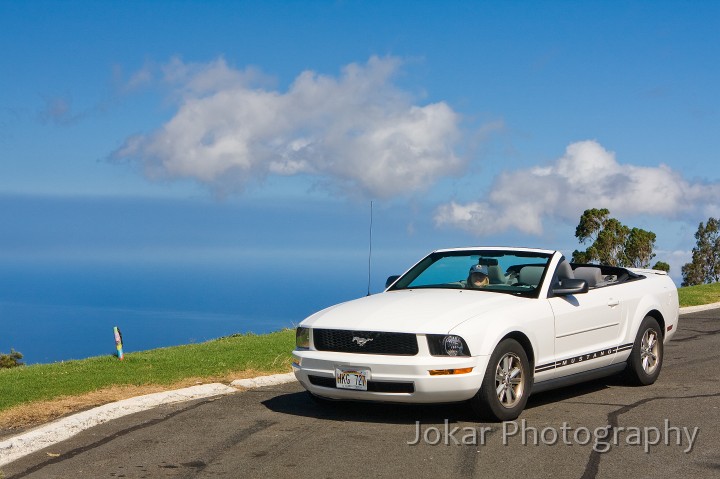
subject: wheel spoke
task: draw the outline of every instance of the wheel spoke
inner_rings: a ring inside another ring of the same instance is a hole
[[[505,374],[510,370],[511,364],[511,357],[508,355],[507,354],[504,358],[504,362],[503,373],[505,373]]]

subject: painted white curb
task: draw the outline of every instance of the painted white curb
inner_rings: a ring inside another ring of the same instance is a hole
[[[680,314],[684,314],[703,311],[720,308],[720,302],[703,305],[687,307],[680,308]]]
[[[267,376],[263,376],[255,378],[235,380],[231,382],[231,386],[240,387],[248,389],[266,386],[270,386],[288,383],[297,380],[293,372],[289,373],[271,375]]]
[[[153,408],[157,406],[203,398],[235,393],[238,389],[217,383],[212,384],[200,385],[172,391],[162,392],[126,399],[94,408],[59,420],[11,438],[0,442],[0,466],[7,464],[26,455],[67,439],[91,427],[131,414]]]

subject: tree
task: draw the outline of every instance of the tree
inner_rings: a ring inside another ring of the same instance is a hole
[[[582,244],[592,242],[586,251],[573,251],[572,261],[576,263],[591,263],[595,262],[615,266],[638,267],[645,268],[649,267],[650,261],[655,255],[653,251],[656,238],[655,233],[638,228],[629,228],[616,219],[611,217],[608,208],[585,210],[576,229],[575,235]]]
[[[609,217],[609,209],[590,209],[585,210],[576,229],[575,235],[582,244],[593,241],[585,252],[577,251],[573,252],[573,262],[582,263],[590,263],[596,261],[602,263],[616,266],[622,264],[622,255],[625,238],[629,233],[629,229],[621,224],[618,220]]]
[[[596,240],[599,231],[603,229],[609,215],[609,209],[588,209],[582,214],[579,225],[577,226],[575,235],[581,243],[585,243],[589,239]]]
[[[11,353],[7,354],[0,353],[0,368],[11,368],[23,365],[21,360],[23,356],[20,352],[18,352],[11,348]]]
[[[625,253],[627,265],[632,267],[643,268],[649,267],[651,259],[656,256],[653,252],[656,237],[655,233],[636,228],[632,228],[625,245]]]
[[[683,265],[682,270],[683,281],[682,286],[688,286],[716,282],[720,281],[720,223],[717,218],[710,217],[705,225],[701,222],[695,235],[696,241],[696,246],[692,251],[692,261]]]
[[[670,266],[668,263],[661,261],[657,261],[659,262],[656,262],[652,269],[664,271],[668,273],[670,272]]]

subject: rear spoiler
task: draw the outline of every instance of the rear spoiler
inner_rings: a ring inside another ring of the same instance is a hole
[[[666,271],[654,269],[650,269],[630,268],[625,268],[632,272],[637,274],[644,275],[652,274],[664,276],[667,276],[668,274]]]

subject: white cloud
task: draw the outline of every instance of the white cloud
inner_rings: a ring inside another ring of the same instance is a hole
[[[373,57],[365,64],[349,64],[338,78],[309,71],[302,72],[285,92],[254,86],[267,80],[256,70],[235,71],[222,59],[204,65],[186,64],[176,58],[162,68],[163,80],[174,87],[180,104],[174,117],[155,132],[131,137],[112,156],[116,159],[129,159],[140,163],[149,177],[192,178],[220,190],[237,189],[270,175],[309,175],[334,188],[381,198],[421,191],[443,176],[457,174],[464,163],[453,151],[459,136],[459,116],[444,102],[417,106],[410,95],[393,85],[392,78],[401,64],[398,59]],[[146,69],[131,78],[147,81]]]
[[[586,208],[608,208],[613,216],[623,216],[643,214],[674,218],[683,213],[691,212],[707,214],[717,210],[720,203],[720,183],[690,182],[668,166],[644,167],[618,163],[613,152],[608,151],[595,141],[583,141],[569,145],[564,155],[550,165],[503,173],[495,181],[486,199],[463,204],[453,202],[438,207],[435,218],[436,224],[454,226],[481,235],[495,233],[513,228],[528,234],[540,235],[543,231],[543,220],[551,217],[575,223]]]

